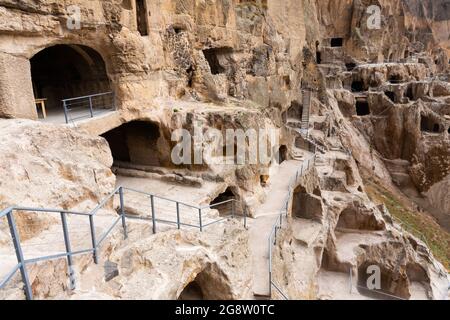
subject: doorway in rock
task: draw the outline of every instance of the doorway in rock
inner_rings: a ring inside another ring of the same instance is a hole
[[[64,99],[109,93],[111,92],[111,85],[107,73],[105,62],[99,53],[90,47],[79,45],[57,45],[47,48],[39,52],[30,59],[32,80],[34,95],[36,100],[44,99],[47,118],[47,120],[55,122],[65,121],[62,100]],[[113,94],[96,96],[91,99],[94,111],[108,110],[114,108],[114,99]],[[88,103],[88,99],[73,102],[73,112],[72,117],[83,116],[89,116],[90,112]],[[45,116],[42,108],[37,108],[41,118]]]
[[[363,116],[370,115],[370,110],[369,103],[365,100],[357,100],[356,103],[356,112],[358,116]]]
[[[359,81],[357,80],[352,82],[351,87],[352,92],[360,92],[365,91],[364,84],[362,81]]]
[[[122,162],[127,162],[132,164],[150,166],[162,166],[162,158],[163,154],[160,149],[160,145],[164,143],[161,139],[160,129],[157,123],[146,121],[134,121],[124,124],[101,135],[108,141],[115,163]]]
[[[286,145],[281,145],[279,148],[277,155],[278,160],[277,158],[279,164],[281,164],[286,161],[288,160],[288,149]]]
[[[342,38],[332,38],[331,41],[331,47],[342,47],[343,45],[344,39]]]
[[[177,299],[180,300],[229,300],[236,299],[229,284],[228,276],[215,264],[208,264],[200,273],[191,277],[191,279],[194,278],[194,280],[187,284]]]
[[[147,36],[148,34],[148,22],[147,13],[146,0],[136,0],[136,17],[137,27],[139,32],[141,36]]]
[[[227,189],[210,202],[211,209],[219,210],[220,216],[228,216],[233,214],[233,209],[235,214],[239,214],[241,210],[240,211],[240,206],[237,201],[228,201],[231,200],[239,200],[235,193],[232,189],[232,187],[227,187]]]

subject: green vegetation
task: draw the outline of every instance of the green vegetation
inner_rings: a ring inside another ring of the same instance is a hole
[[[367,193],[374,203],[384,203],[395,220],[401,223],[405,230],[427,243],[435,258],[441,262],[447,270],[450,270],[450,234],[443,229],[434,219],[425,213],[422,213],[415,210],[408,209],[399,198],[383,187],[370,181],[365,181]]]

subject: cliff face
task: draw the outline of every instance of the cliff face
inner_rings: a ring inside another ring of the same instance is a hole
[[[381,204],[374,204],[367,194],[363,178],[368,175],[393,192],[411,200],[416,210],[432,214],[444,229],[449,227],[450,111],[449,63],[450,49],[450,0],[207,0],[144,1],[139,7],[133,0],[20,1],[0,0],[0,117],[38,120],[34,97],[46,96],[50,111],[57,111],[63,98],[113,90],[117,111],[80,123],[73,129],[25,120],[0,120],[1,144],[7,155],[0,160],[0,169],[6,181],[0,183],[0,205],[46,206],[88,210],[114,189],[115,178],[110,169],[115,159],[115,174],[139,179],[138,185],[154,184],[159,191],[203,205],[230,188],[252,217],[251,235],[263,234],[258,214],[268,197],[280,176],[274,164],[219,167],[215,165],[175,167],[170,161],[171,133],[180,128],[193,132],[196,125],[206,129],[279,129],[287,160],[303,162],[311,150],[317,150],[315,167],[297,186],[288,207],[289,219],[275,250],[274,273],[280,286],[293,298],[362,298],[344,293],[349,273],[364,282],[364,269],[371,263],[379,263],[387,280],[385,291],[403,298],[441,299],[447,281],[445,269],[435,260],[426,243],[408,234]],[[223,240],[207,234],[197,242],[195,233],[173,232],[123,243],[114,237],[102,257],[117,266],[118,280],[96,287],[108,298],[178,298],[185,287],[196,278],[206,292],[215,291],[208,281],[226,289],[224,295],[210,294],[214,298],[248,298],[260,259],[266,268],[267,251],[259,257],[249,249],[265,241],[247,239],[246,230],[234,226],[229,234],[226,227],[217,229]],[[47,270],[63,269],[57,264],[33,268],[33,287],[37,296],[45,298],[64,297],[62,279],[53,277]],[[119,163],[114,135],[123,130],[132,132],[119,142],[138,151],[133,155],[153,164]],[[104,279],[104,271],[84,272],[90,261],[84,259],[81,264],[89,288],[78,294],[82,297]],[[52,238],[45,226],[53,226],[53,219],[36,222],[28,240]],[[201,143],[204,150],[223,149],[224,145],[211,140]],[[145,277],[148,296],[138,292],[140,276]],[[9,240],[5,222],[0,228],[2,244]],[[300,132],[307,113],[308,138]],[[367,11],[372,6],[379,8],[379,26],[373,27],[378,11]],[[304,88],[312,89],[310,107],[305,98]],[[141,136],[138,131],[142,124],[152,123]],[[139,236],[141,225],[133,225],[136,240]],[[175,254],[160,247],[169,242]],[[242,250],[240,256],[232,252],[233,244]],[[448,264],[448,246],[442,254]],[[51,73],[52,64],[62,68]],[[180,183],[190,189],[179,191]],[[109,145],[98,134],[108,138]],[[162,282],[164,290],[157,290]]]

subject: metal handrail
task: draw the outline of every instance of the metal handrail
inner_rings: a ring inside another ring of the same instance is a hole
[[[124,237],[127,238],[127,232],[126,219],[138,219],[151,221],[153,225],[153,233],[156,233],[156,223],[176,224],[179,230],[183,226],[187,226],[197,228],[201,231],[205,228],[209,226],[226,220],[230,217],[235,217],[235,206],[233,205],[231,214],[218,220],[213,221],[205,224],[202,221],[203,210],[209,208],[225,203],[239,203],[234,199],[228,200],[221,203],[207,206],[197,206],[184,203],[178,201],[137,190],[120,186],[106,197],[92,210],[88,213],[79,212],[67,210],[23,207],[15,206],[5,209],[0,212],[0,218],[7,217],[11,236],[14,246],[18,263],[11,270],[0,282],[0,290],[13,278],[20,269],[24,286],[25,295],[28,300],[33,300],[33,295],[26,265],[43,261],[53,260],[67,257],[69,270],[69,276],[74,284],[72,269],[73,262],[72,256],[90,253],[93,254],[94,263],[98,264],[98,256],[97,252],[99,248],[121,220],[124,233]],[[19,231],[18,233],[14,217],[14,211],[33,212],[60,213],[61,217],[66,252],[30,259],[25,259],[22,250]],[[72,251],[66,218],[67,215],[73,215],[84,216],[89,218],[90,231],[92,243],[92,248],[76,251]],[[120,197],[120,209],[119,216],[108,229],[97,241],[95,234],[94,218],[101,209],[118,193]],[[138,217],[127,215],[125,209],[124,189],[149,196],[151,200],[152,214],[151,218]],[[156,209],[154,203],[154,198],[170,201],[177,204],[177,221],[171,221],[156,218]],[[180,205],[198,210],[198,225],[183,223],[180,220]],[[246,220],[247,212],[243,209],[244,217],[244,226],[246,227]]]
[[[71,98],[60,100],[64,102],[72,101],[76,100],[89,98],[91,97],[104,96],[102,95],[112,94],[113,92],[114,91],[111,91],[107,92],[95,94],[83,96]]]
[[[111,106],[103,105],[102,108],[108,107],[112,110],[116,108],[116,99],[115,95],[113,91],[89,95],[71,98],[61,100],[63,107],[64,114],[66,125],[70,122],[74,123],[76,119],[77,120],[82,118],[86,118],[86,116],[81,116],[73,119],[70,115],[70,111],[77,109],[85,108],[89,110],[89,114],[90,118],[94,118],[94,103],[93,99],[97,97],[107,97],[111,96]],[[82,100],[87,100],[84,102],[88,105],[83,105]]]
[[[288,296],[283,292],[273,279],[272,273],[273,269],[272,262],[273,264],[273,253],[272,246],[276,244],[277,236],[277,230],[282,229],[283,219],[283,215],[288,216],[288,211],[289,203],[293,195],[293,191],[299,180],[312,166],[310,165],[315,163],[316,153],[309,158],[303,161],[302,165],[296,170],[296,175],[291,177],[289,184],[288,192],[281,208],[278,216],[270,232],[268,241],[269,243],[269,296],[272,296],[272,286],[279,292],[284,299],[289,300]]]

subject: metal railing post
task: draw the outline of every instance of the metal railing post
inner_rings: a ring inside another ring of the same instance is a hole
[[[153,234],[156,234],[156,222],[155,211],[154,200],[154,196],[152,195],[150,195],[151,204],[152,218],[152,228]]]
[[[272,240],[270,235],[269,238],[269,297],[272,297]]]
[[[127,231],[126,220],[125,213],[124,196],[123,191],[123,187],[121,187],[119,188],[120,206],[121,214],[123,230],[124,232],[124,237],[126,240],[128,236]]]
[[[234,219],[235,215],[235,201],[234,199],[231,203],[232,207],[232,216]]]
[[[349,278],[349,283],[350,281],[349,286],[350,290],[349,291],[351,295],[352,293],[352,286],[353,288],[352,284],[352,280],[353,282],[352,277],[352,270],[350,267],[350,274],[349,272],[350,277]]]
[[[244,228],[247,228],[247,209],[245,206],[244,211]]]
[[[93,113],[92,98],[93,97],[89,96],[89,106],[91,117],[92,118],[94,117]]]
[[[200,232],[204,231],[203,230],[202,221],[202,210],[203,209],[199,208],[199,220]]]
[[[31,287],[23,253],[20,242],[20,237],[16,227],[15,221],[13,215],[13,209],[7,214],[7,218],[14,246],[17,259],[20,266],[20,270],[24,287],[25,295],[27,300],[33,300],[32,288]]]
[[[179,202],[176,202],[176,206],[177,220],[177,227],[179,231],[181,229],[180,214]]]
[[[62,212],[60,214],[62,223],[64,240],[67,254],[68,270],[70,282],[70,289],[73,290],[76,288],[76,281],[73,268],[73,260],[71,254],[72,251],[70,242],[69,233],[67,225],[66,213]]]
[[[96,245],[95,229],[93,215],[89,215],[90,228],[92,244],[93,248],[93,255],[94,263],[98,265],[97,243]]]
[[[67,106],[66,101],[63,100],[63,107],[64,113],[66,124],[69,124],[68,115],[68,110]]]

